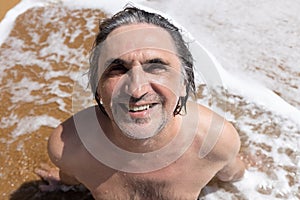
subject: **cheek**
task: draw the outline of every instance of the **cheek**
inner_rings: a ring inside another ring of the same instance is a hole
[[[164,86],[163,86],[159,84],[152,84],[152,87],[155,92],[156,93],[163,98],[163,103],[166,109],[171,110],[173,111],[175,108],[177,104],[179,97],[171,88]]]
[[[168,109],[173,112],[175,109],[177,105],[179,98],[178,96],[173,93],[168,93],[167,100],[168,98]]]
[[[112,80],[108,80],[106,81],[105,81],[99,84],[98,89],[99,87],[98,92],[103,102],[107,104],[110,103],[110,102],[113,92],[114,89],[116,84],[116,81]]]
[[[111,101],[113,90],[113,84],[110,82],[105,82],[100,84],[99,83],[98,92],[98,93],[102,101],[102,105],[104,108],[106,112],[110,118],[112,117],[111,108]]]

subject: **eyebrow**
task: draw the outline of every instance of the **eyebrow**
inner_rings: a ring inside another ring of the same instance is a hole
[[[121,59],[117,58],[112,58],[108,60],[105,62],[105,67],[107,67],[113,64],[119,64],[126,65],[127,63],[127,62]]]
[[[117,58],[112,58],[110,59],[105,62],[105,66],[107,67],[113,64],[129,65],[127,64],[129,63],[124,60]],[[169,65],[169,63],[160,58],[154,58],[147,60],[142,63],[143,64],[156,64]]]
[[[154,64],[152,63],[157,64],[169,65],[169,63],[165,61],[160,58],[155,58],[147,60],[144,62],[147,64]]]

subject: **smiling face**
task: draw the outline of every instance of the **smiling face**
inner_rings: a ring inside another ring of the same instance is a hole
[[[123,26],[114,30],[102,45],[101,54],[99,58],[99,69],[100,79],[97,92],[102,100],[104,108],[110,118],[126,136],[135,139],[144,139],[152,137],[159,133],[174,117],[173,113],[177,105],[179,97],[186,95],[185,91],[184,78],[180,61],[176,53],[174,43],[168,32],[161,28],[147,24],[135,24]]]

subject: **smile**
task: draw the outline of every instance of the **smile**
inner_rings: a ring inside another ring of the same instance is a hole
[[[155,103],[150,103],[152,104],[137,105],[129,105],[129,109],[128,107],[129,112],[138,112],[147,110],[151,108],[155,105],[157,104]]]

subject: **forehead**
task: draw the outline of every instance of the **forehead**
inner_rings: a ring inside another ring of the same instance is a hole
[[[120,58],[131,53],[144,52],[153,52],[150,54],[157,54],[155,55],[166,53],[170,54],[177,55],[176,47],[173,40],[171,36],[167,31],[160,27],[153,25],[140,23],[138,24],[125,25],[115,29],[110,33],[105,41],[101,47],[101,53],[99,57],[99,66],[104,66],[107,61],[111,59]]]
[[[175,52],[175,47],[174,42],[171,36],[167,31],[160,27],[154,25],[142,23],[137,24],[125,25],[115,29],[108,36],[106,40],[106,47],[110,49],[115,51],[121,55],[127,52],[145,48],[156,49],[162,49],[168,51]]]

